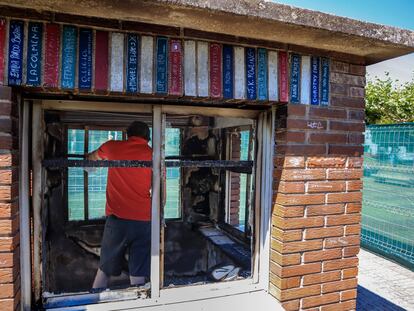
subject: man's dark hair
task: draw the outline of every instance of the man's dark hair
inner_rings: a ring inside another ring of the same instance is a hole
[[[148,142],[150,139],[150,131],[148,126],[146,123],[138,121],[135,121],[131,123],[127,129],[127,133],[128,137],[134,136],[143,138],[147,140]]]

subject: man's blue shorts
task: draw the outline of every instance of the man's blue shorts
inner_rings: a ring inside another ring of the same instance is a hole
[[[106,220],[102,241],[100,261],[100,268],[107,276],[117,276],[121,274],[124,257],[127,252],[128,256],[128,264],[130,276],[139,276],[150,277],[151,227],[151,222],[147,221],[128,220],[119,218],[113,215],[109,215]]]

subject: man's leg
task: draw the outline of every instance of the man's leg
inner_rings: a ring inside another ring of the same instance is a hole
[[[113,216],[109,216],[106,220],[101,246],[100,260],[99,267],[93,285],[93,289],[108,287],[108,284],[110,276],[115,276],[120,275],[122,268],[122,263],[126,248],[125,226],[123,221]]]
[[[129,228],[129,238],[130,243],[129,248],[129,263],[130,281],[132,286],[137,285],[141,285],[145,284],[146,278],[150,277],[151,241],[151,223],[143,221],[132,221]]]
[[[109,278],[102,270],[98,268],[95,278],[92,288],[94,289],[103,288],[107,288],[109,280]]]
[[[145,277],[141,276],[134,276],[130,275],[130,282],[132,286],[142,285],[145,284]]]

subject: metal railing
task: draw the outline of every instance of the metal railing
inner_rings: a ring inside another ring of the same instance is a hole
[[[395,260],[405,265],[410,269],[414,269],[414,122],[404,124],[382,125],[367,126],[365,134],[364,177],[361,242],[362,246]]]

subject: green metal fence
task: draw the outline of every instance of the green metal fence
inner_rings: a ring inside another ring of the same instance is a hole
[[[363,246],[402,263],[413,270],[414,266],[414,123],[407,123],[403,124],[383,125],[368,125],[365,134],[364,177],[361,242]]]

